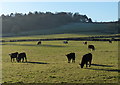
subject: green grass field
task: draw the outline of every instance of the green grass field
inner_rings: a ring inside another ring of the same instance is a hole
[[[119,42],[115,41],[112,43],[96,41],[88,41],[88,44],[92,44],[96,47],[96,51],[91,51],[87,49],[87,45],[84,45],[82,42],[84,41],[69,41],[69,43],[67,44],[63,44],[63,41],[44,41],[43,40],[42,45],[37,46],[36,43],[38,42],[34,41],[32,42],[4,42],[2,46],[2,82],[13,83],[19,82],[28,83],[118,83],[118,77],[119,79],[118,72],[118,43]],[[16,51],[21,52],[26,52],[28,60],[28,63],[18,63],[16,62],[12,63],[8,54]],[[94,55],[93,56],[92,66],[87,68],[84,66],[85,67],[81,69],[79,65],[80,62],[83,55],[90,52]],[[76,54],[76,62],[74,63],[68,63],[65,55],[71,52],[75,52]],[[64,37],[69,36],[67,35],[63,35],[61,36],[53,35],[49,38],[56,36],[59,37]],[[35,39],[36,38],[43,38],[43,36],[34,36]],[[17,37],[17,39],[23,39],[26,37]],[[10,37],[5,39],[14,39]],[[48,38],[48,37],[49,36],[44,36],[44,38]],[[69,35],[70,36],[75,36],[75,35]],[[33,38],[34,37],[29,37],[29,38]],[[78,35],[77,34],[76,37],[78,37]]]

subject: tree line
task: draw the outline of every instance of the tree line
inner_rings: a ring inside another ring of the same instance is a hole
[[[92,23],[92,19],[87,17],[86,15],[82,15],[76,12],[77,13],[65,12],[58,12],[54,13],[50,12],[39,12],[35,11],[34,13],[30,12],[27,14],[17,13],[13,14],[15,13],[12,13],[8,15],[6,15],[2,14],[0,17],[2,17],[2,32],[5,33],[16,33],[28,31],[38,30],[45,29],[50,29],[58,27],[66,24],[73,23]]]

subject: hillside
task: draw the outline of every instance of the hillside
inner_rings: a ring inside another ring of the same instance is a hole
[[[118,32],[118,28],[117,23],[71,23],[69,24],[63,25],[55,28],[49,29],[43,29],[37,30],[27,31],[26,33],[26,31],[14,33],[4,33],[3,36],[22,36],[37,35],[43,35],[58,34],[63,34],[67,33],[67,34],[71,33],[76,34],[89,34],[87,35],[91,34],[95,34],[94,35],[98,34],[102,35],[100,34],[117,34]]]
[[[11,13],[10,15],[1,15],[0,17],[2,17],[2,36],[21,36],[36,35],[40,35],[57,34],[72,33],[77,34],[75,33],[82,34],[114,34],[118,33],[118,27],[120,27],[120,25],[118,26],[119,21],[113,22],[92,22],[92,19],[84,15],[78,13],[64,12],[53,13],[49,12],[44,13],[42,12],[37,12],[33,13],[31,11],[29,14],[15,13],[16,14]]]
[[[34,13],[30,12],[29,14],[15,13],[16,14],[11,13],[10,15],[6,15],[6,17],[4,14],[0,16],[1,18],[2,16],[2,28],[3,28],[2,30],[3,34],[7,34],[9,33],[14,34],[18,33],[31,31],[44,30],[52,30],[50,29],[54,30],[54,28],[56,28],[67,24],[74,23],[83,23],[87,22],[92,23],[92,21],[90,17],[89,19],[86,15],[82,15],[78,13],[64,12],[53,13],[49,12],[44,13],[42,12],[36,12]]]

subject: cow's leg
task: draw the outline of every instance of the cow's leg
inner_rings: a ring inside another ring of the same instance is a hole
[[[22,62],[24,62],[24,58],[22,58]]]
[[[72,58],[72,63],[74,63],[74,60]]]
[[[17,59],[16,57],[16,61],[17,63]]]
[[[68,59],[68,63],[70,63],[70,60],[72,59]]]
[[[73,57],[72,60],[73,63],[75,63],[75,57]]]
[[[75,60],[72,60],[72,63],[75,63]]]
[[[86,68],[88,64],[88,63],[87,61],[86,64]]]
[[[11,63],[12,61],[12,56],[11,58]]]
[[[91,65],[91,61],[89,61],[89,68]]]
[[[19,58],[18,61],[21,62],[21,58]]]
[[[13,57],[13,61],[14,63],[14,59]]]
[[[25,55],[25,59],[27,63],[27,57]]]

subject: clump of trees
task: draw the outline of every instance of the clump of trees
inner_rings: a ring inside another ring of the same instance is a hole
[[[4,14],[0,16],[1,18],[2,16],[2,32],[5,33],[17,33],[21,32],[30,31],[44,29],[50,29],[61,26],[66,24],[73,23],[92,23],[92,19],[87,17],[86,15],[82,15],[78,13],[64,12],[58,12],[54,13],[50,12],[43,13],[45,12],[39,12],[35,11],[34,13],[30,12],[27,14],[17,13],[13,14],[15,13],[11,13],[10,15],[4,15]]]

